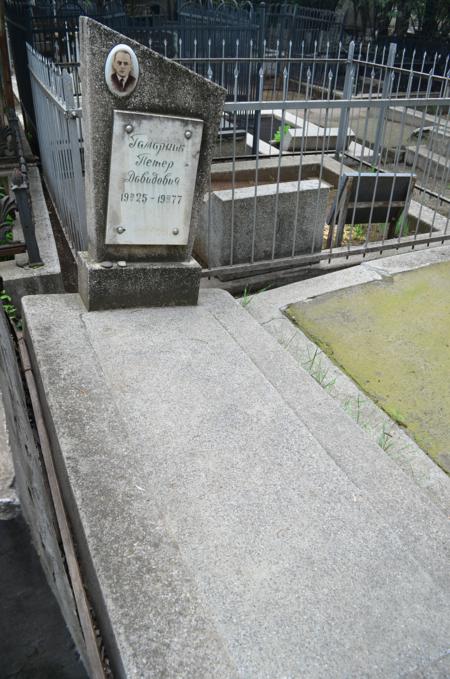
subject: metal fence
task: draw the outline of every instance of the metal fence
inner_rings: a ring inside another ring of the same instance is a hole
[[[35,128],[35,117],[32,102],[25,43],[29,43],[41,54],[58,63],[65,64],[78,61],[77,45],[78,21],[79,15],[87,15],[171,58],[190,61],[196,65],[198,71],[207,77],[209,65],[207,59],[222,59],[221,81],[232,97],[234,93],[234,64],[223,65],[223,60],[233,58],[240,61],[239,76],[239,97],[250,99],[257,97],[258,73],[262,59],[288,59],[291,64],[293,79],[296,68],[293,59],[311,57],[316,63],[313,81],[326,74],[328,64],[316,62],[319,57],[333,57],[339,60],[346,56],[348,44],[342,33],[342,14],[285,3],[228,3],[205,0],[178,1],[175,16],[164,13],[164,4],[160,8],[160,14],[148,13],[144,16],[131,16],[125,12],[122,0],[107,0],[99,4],[82,0],[73,3],[56,0],[46,3],[27,0],[5,0],[7,23],[19,90],[29,129]],[[396,66],[427,72],[433,67],[435,73],[444,73],[445,53],[420,52],[406,49],[396,55]],[[387,59],[389,47],[364,45],[361,41],[355,52],[364,53],[363,60],[381,64]],[[335,76],[342,90],[343,69],[337,66]],[[249,64],[244,69],[243,58],[259,60],[252,69]],[[297,68],[299,78],[302,74],[300,64]],[[157,8],[156,0],[150,8]]]
[[[224,83],[224,69],[232,68],[233,82],[228,82],[230,100],[225,105],[217,141],[209,188],[201,213],[195,253],[204,266],[204,276],[241,277],[278,272],[314,262],[339,258],[352,261],[394,249],[444,242],[450,238],[450,75],[448,58],[436,56],[434,67],[428,73],[423,70],[424,60],[398,58],[395,47],[377,52],[377,47],[363,49],[351,44],[349,50],[307,57],[278,56],[178,59],[216,82]],[[83,156],[79,82],[74,64],[66,69],[47,61],[28,48],[45,177],[62,222],[75,249],[84,249],[86,240],[82,168]],[[241,71],[245,72],[246,92],[241,91]]]
[[[69,242],[74,250],[85,250],[87,245],[87,235],[83,168],[84,152],[80,110],[76,101],[78,82],[73,73],[54,64],[28,46],[28,59],[39,143],[43,173],[49,193]]]

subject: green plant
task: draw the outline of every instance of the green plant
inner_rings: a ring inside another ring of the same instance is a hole
[[[402,215],[397,219],[395,227],[395,236],[399,236],[400,234],[403,236],[408,236],[409,234],[409,227],[406,215]]]
[[[365,237],[364,226],[361,224],[355,224],[353,228],[353,235],[355,239],[360,240],[364,238]]]
[[[252,300],[254,295],[257,294],[264,292],[270,289],[271,285],[272,284],[270,284],[256,291],[253,295],[250,295],[248,287],[244,287],[243,295],[241,299],[241,305],[244,307],[248,306],[248,305]]]
[[[384,423],[383,426],[382,431],[380,435],[377,440],[378,445],[386,452],[391,448],[393,444],[391,431],[388,430],[386,423]]]
[[[364,403],[364,399],[359,393],[356,398],[349,397],[344,403],[344,409],[347,414],[364,430],[369,431],[369,422],[363,420],[362,415],[362,407]]]
[[[12,299],[3,289],[0,294],[0,300],[2,304],[4,311],[10,320],[12,322],[16,325],[19,325],[20,322],[18,318],[17,313],[16,307],[12,303]]]
[[[311,356],[308,348],[308,360],[302,363],[302,365],[313,378],[326,390],[331,388],[336,382],[336,377],[327,381],[329,373],[329,368],[322,365],[322,353],[317,346],[312,356]]]
[[[281,124],[276,132],[275,131],[274,137],[272,140],[273,143],[281,143],[281,130],[283,130],[283,137],[287,134],[291,127],[289,124],[285,124],[282,128]]]
[[[12,231],[15,219],[15,201],[5,191],[3,187],[0,187],[0,245],[4,245],[7,244],[13,240],[13,233]]]
[[[241,305],[245,308],[251,302],[252,298],[250,295],[247,287],[245,287],[243,293],[243,295],[241,299]]]

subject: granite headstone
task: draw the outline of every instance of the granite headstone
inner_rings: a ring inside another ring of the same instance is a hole
[[[173,61],[87,17],[80,18],[81,70],[87,219],[88,227],[88,251],[79,253],[79,291],[87,309],[197,304],[201,269],[191,255],[203,195],[207,185],[212,153],[225,97],[225,90]]]

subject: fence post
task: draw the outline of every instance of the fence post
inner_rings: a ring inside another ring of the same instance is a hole
[[[337,138],[336,143],[336,152],[335,157],[338,161],[346,149],[347,143],[350,110],[349,106],[342,109],[340,118]],[[352,97],[354,68],[353,64],[355,45],[354,41],[350,41],[349,47],[343,92],[343,100],[350,100]]]
[[[258,6],[257,13],[259,28],[259,34],[258,39],[259,45],[258,49],[260,58],[264,60],[264,42],[266,35],[266,12],[265,3],[263,2]]]
[[[390,43],[385,73],[382,90],[382,98],[385,99],[390,98],[391,93],[393,68],[395,64],[395,60],[397,48],[397,43]],[[379,117],[373,148],[373,152],[371,161],[373,166],[377,165],[380,153],[382,141],[384,133],[385,118],[388,105],[384,104],[379,111]]]
[[[33,219],[28,190],[28,186],[24,175],[18,167],[13,171],[12,180],[12,189],[14,193],[17,207],[19,212],[24,238],[26,244],[28,256],[28,265],[34,267],[43,265],[40,255],[36,239]]]

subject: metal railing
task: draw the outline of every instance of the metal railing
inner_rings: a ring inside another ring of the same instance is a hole
[[[37,267],[43,265],[36,237],[29,178],[28,167],[23,148],[19,123],[18,119],[13,109],[9,109],[7,114],[8,126],[0,130],[6,137],[7,145],[2,149],[8,151],[7,155],[0,159],[5,162],[2,173],[9,176],[14,199],[2,186],[2,194],[0,210],[0,257],[12,257],[26,252],[28,256],[27,264],[31,267]],[[14,239],[15,219],[17,212],[20,218],[20,224],[24,241]]]
[[[77,105],[75,92],[79,84],[72,74],[49,61],[28,46],[28,59],[32,90],[43,173],[49,193],[70,244],[74,250],[84,250],[87,246],[87,236],[83,166],[83,141],[81,121],[81,111]]]
[[[450,238],[450,122],[448,116],[450,99],[448,91],[445,97],[423,100],[415,98],[373,98],[354,100],[318,100],[231,102],[224,104],[232,132],[230,143],[231,157],[213,166],[209,195],[205,201],[196,250],[205,265],[204,274],[238,278],[263,272],[283,270],[324,260],[380,255],[389,250],[444,242]],[[260,115],[257,154],[250,154],[253,143],[245,129],[245,116]],[[333,119],[341,121],[345,114],[348,120],[342,149],[338,150],[341,127],[333,127]],[[378,135],[380,143],[376,151],[375,143]],[[270,126],[280,134],[270,133]]]
[[[417,60],[396,59],[395,46],[380,53],[367,46],[365,51],[352,45],[341,54],[294,58],[276,56],[182,59],[178,60],[222,85],[225,70],[231,68],[233,79],[227,81],[230,100],[225,105],[214,155],[210,185],[201,213],[195,253],[204,266],[204,275],[239,277],[283,270],[322,260],[361,258],[395,249],[446,242],[450,237],[450,72],[442,76],[450,61],[436,58],[435,67],[427,74]],[[65,69],[43,59],[29,48],[30,66],[42,139],[44,174],[62,222],[75,249],[85,248],[83,153],[79,83],[76,64]]]

